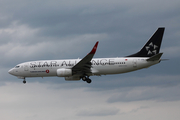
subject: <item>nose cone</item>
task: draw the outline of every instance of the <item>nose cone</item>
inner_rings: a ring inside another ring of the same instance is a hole
[[[14,75],[13,72],[14,74],[14,70],[12,69],[11,68],[8,72],[9,74]]]

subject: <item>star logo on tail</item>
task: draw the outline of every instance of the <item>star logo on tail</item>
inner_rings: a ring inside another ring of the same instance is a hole
[[[157,48],[159,47],[151,42],[148,46],[145,47],[148,53],[147,52],[148,55],[153,54],[157,54]]]

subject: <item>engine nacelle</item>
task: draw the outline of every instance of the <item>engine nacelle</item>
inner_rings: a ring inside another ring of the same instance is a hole
[[[65,80],[68,81],[76,81],[81,79],[80,76],[71,76],[69,77],[65,77]]]
[[[57,76],[60,77],[67,77],[72,76],[72,70],[70,69],[57,69]]]

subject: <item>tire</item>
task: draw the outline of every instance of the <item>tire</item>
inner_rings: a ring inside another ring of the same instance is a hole
[[[26,84],[26,81],[24,79],[23,83]]]
[[[87,79],[86,81],[87,83],[91,83],[93,81],[91,79]]]

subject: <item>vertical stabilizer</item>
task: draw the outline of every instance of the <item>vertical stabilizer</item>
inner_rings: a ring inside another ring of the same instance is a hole
[[[165,28],[163,27],[159,28],[157,30],[149,40],[143,47],[140,51],[132,55],[126,56],[129,57],[151,57],[159,53],[160,49],[163,36]]]

